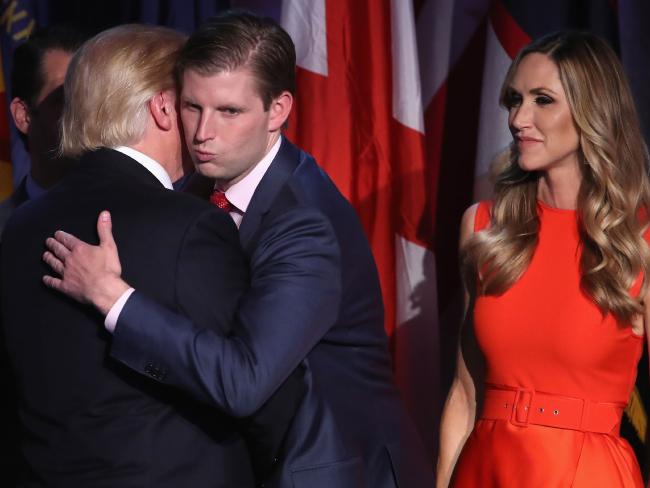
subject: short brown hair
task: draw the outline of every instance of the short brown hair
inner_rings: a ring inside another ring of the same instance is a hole
[[[295,75],[296,57],[294,44],[287,32],[271,18],[258,16],[244,11],[231,11],[211,18],[194,33],[190,37],[180,54],[177,66],[177,75],[180,82],[184,72],[189,69],[204,75],[211,75],[247,67],[256,79],[259,94],[263,102],[264,109],[268,110],[273,99],[280,95],[284,90],[294,95],[296,86]]]

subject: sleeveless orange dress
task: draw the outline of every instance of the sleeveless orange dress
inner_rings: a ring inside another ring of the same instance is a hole
[[[633,333],[630,327],[620,328],[610,314],[604,318],[595,304],[580,291],[579,256],[579,239],[575,211],[555,209],[540,202],[538,208],[540,220],[539,241],[531,262],[521,278],[501,296],[481,296],[476,299],[474,311],[475,336],[486,360],[486,385],[485,406],[459,457],[452,484],[456,488],[474,487],[587,488],[643,487],[643,483],[635,456],[629,444],[619,436],[620,418],[634,386],[638,361],[642,353],[644,338]],[[480,202],[476,215],[475,232],[489,225],[490,203]],[[641,284],[640,276],[631,289],[631,294],[638,294]]]

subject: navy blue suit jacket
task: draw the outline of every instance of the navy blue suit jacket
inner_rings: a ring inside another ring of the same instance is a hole
[[[298,364],[306,367],[307,394],[299,408],[288,433],[277,468],[266,486],[323,488],[370,487],[430,487],[434,485],[432,465],[424,458],[424,452],[395,388],[383,324],[383,307],[375,263],[356,213],[311,156],[284,140],[279,152],[255,192],[240,227],[240,240],[249,261],[252,283],[239,308],[238,323],[227,336],[202,327],[135,292],[120,314],[110,354],[130,367],[146,375],[145,366],[150,360],[163,365],[168,373],[163,382],[179,387],[233,416],[247,416],[259,408]]]

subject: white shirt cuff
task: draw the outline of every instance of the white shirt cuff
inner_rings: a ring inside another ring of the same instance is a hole
[[[111,333],[113,333],[116,327],[119,316],[129,297],[135,290],[134,288],[130,288],[124,292],[113,305],[106,316],[104,324],[106,329]]]

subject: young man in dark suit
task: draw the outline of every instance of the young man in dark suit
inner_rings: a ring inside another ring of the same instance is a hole
[[[242,424],[176,390],[160,386],[106,356],[111,337],[104,328],[104,318],[91,307],[70,300],[42,285],[42,240],[62,227],[89,241],[96,241],[95,216],[106,208],[118,219],[114,229],[126,278],[151,299],[216,333],[229,335],[237,303],[249,280],[235,225],[229,217],[195,196],[170,191],[172,181],[180,175],[183,150],[173,65],[186,38],[166,28],[129,25],[110,29],[89,40],[73,58],[65,83],[66,101],[62,123],[62,152],[81,159],[79,164],[60,184],[40,198],[19,207],[7,225],[0,257],[2,335],[17,391],[21,429],[20,448],[26,462],[18,486],[41,487],[251,487],[255,484],[246,443],[259,434],[266,443],[266,431],[252,420]],[[141,365],[148,375],[161,381],[176,374],[154,359]],[[282,417],[269,428],[283,438]],[[300,401],[304,388],[300,386],[290,401]],[[290,402],[281,405],[291,413],[295,407]],[[252,437],[248,436],[247,426],[252,426]]]
[[[241,414],[255,411],[299,363],[305,365],[308,391],[288,433],[278,468],[267,481],[268,486],[323,488],[370,487],[433,487],[433,472],[394,387],[383,324],[383,309],[375,263],[355,212],[315,161],[280,134],[292,107],[295,85],[295,51],[291,39],[275,22],[247,14],[233,13],[213,19],[191,36],[179,59],[178,70],[182,85],[181,113],[186,139],[198,172],[216,182],[212,200],[232,216],[251,269],[251,288],[243,297],[231,335],[227,336],[208,329],[139,293],[137,285],[122,294],[127,285],[116,273],[104,272],[97,263],[104,259],[119,264],[108,229],[105,235],[106,253],[67,234],[59,236],[46,260],[62,278],[46,277],[49,286],[92,302],[104,313],[120,315],[107,326],[113,333],[111,356],[146,376],[142,365],[151,360],[163,365],[170,375],[157,381],[184,389],[206,403]],[[89,250],[103,258],[90,260],[82,255]]]

